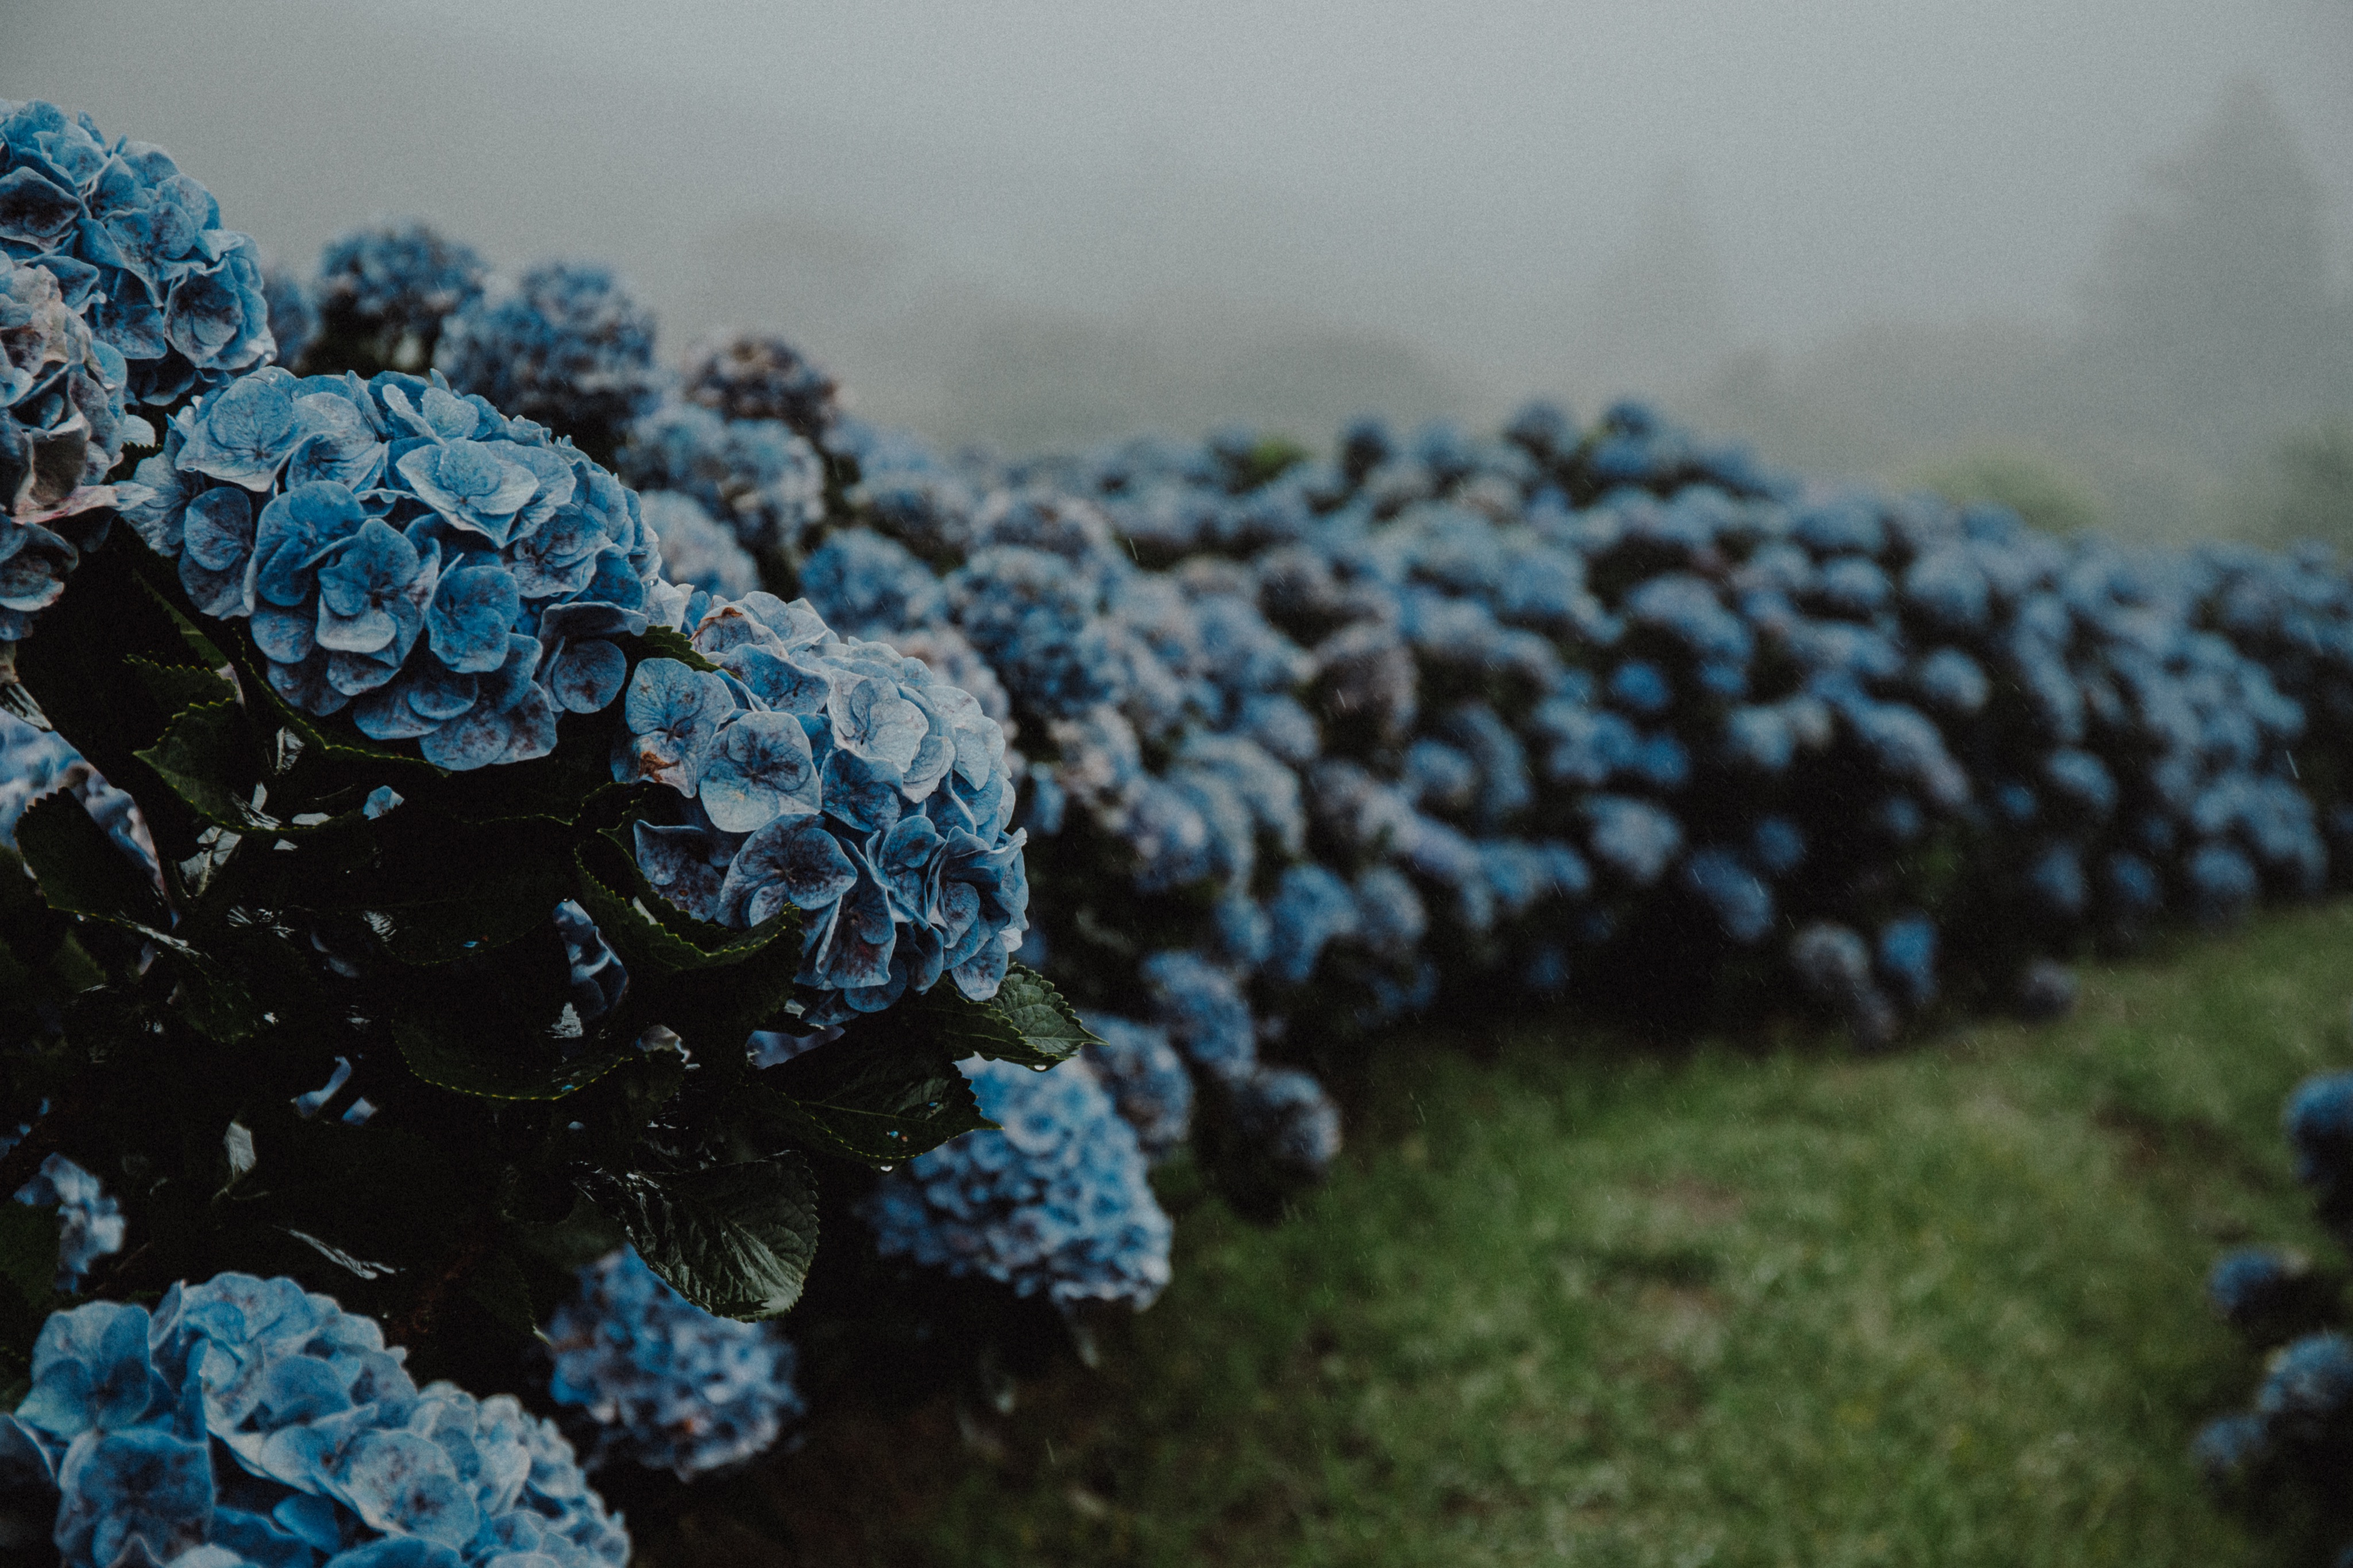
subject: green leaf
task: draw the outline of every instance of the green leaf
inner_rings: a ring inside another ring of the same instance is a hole
[[[521,1037],[491,1017],[462,1021],[441,1009],[420,1011],[396,1017],[393,1033],[405,1062],[419,1079],[446,1089],[480,1099],[537,1101],[560,1100],[593,1084],[628,1058],[626,1046],[587,1049],[567,1061],[556,1058],[546,1041]]]
[[[1018,1062],[1032,1066],[1050,1066],[1070,1058],[1084,1045],[1094,1041],[1065,998],[1043,975],[1017,963],[1010,964],[997,994],[987,1005],[1018,1031],[1023,1045],[1020,1052],[997,1055],[994,1058]]]
[[[741,963],[799,928],[799,910],[789,906],[749,931],[736,931],[695,919],[665,900],[647,882],[616,828],[585,843],[575,856],[576,896],[633,975],[702,970]]]
[[[583,1185],[598,1208],[623,1231],[649,1268],[688,1300],[715,1314],[747,1321],[781,1316],[798,1300],[818,1242],[815,1181],[804,1158],[788,1153],[767,1160],[716,1166],[680,1174],[597,1173]]]
[[[0,1271],[29,1305],[46,1310],[54,1295],[60,1242],[59,1218],[57,1208],[0,1201]]]
[[[466,1295],[502,1326],[523,1337],[537,1332],[538,1321],[524,1273],[511,1253],[501,1250],[491,1253],[469,1274]]]
[[[134,655],[124,661],[155,701],[167,711],[175,713],[190,706],[236,700],[238,694],[237,686],[217,669],[167,663]]]
[[[717,671],[720,667],[695,649],[687,635],[673,628],[654,626],[636,637],[617,639],[629,655],[632,666],[647,658],[664,658],[677,660],[699,671]]]
[[[192,706],[177,713],[156,745],[134,752],[189,806],[208,822],[241,833],[276,832],[282,825],[253,805],[253,784],[259,781],[260,768],[248,721],[242,709],[231,700]]]
[[[21,816],[16,830],[19,852],[38,883],[42,896],[52,908],[128,926],[152,935],[164,935],[169,918],[162,898],[141,868],[113,843],[76,796],[62,790],[38,799]]]
[[[776,1113],[801,1141],[816,1151],[885,1166],[911,1159],[964,1132],[994,1126],[981,1112],[968,1082],[936,1042],[893,1026],[884,1014],[759,1076],[772,1095]]]
[[[966,999],[950,984],[943,983],[923,996],[907,998],[893,1014],[904,1013],[909,1023],[932,1034],[957,1058],[972,1054],[1032,1067],[1050,1067],[1069,1058],[1092,1038],[1058,990],[1041,975],[1019,963],[1011,964],[996,998],[982,1004]]]
[[[615,1250],[628,1238],[586,1194],[579,1194],[565,1219],[548,1224],[516,1224],[513,1228],[514,1238],[528,1257],[543,1267],[551,1268],[568,1278],[574,1270],[594,1262]]]

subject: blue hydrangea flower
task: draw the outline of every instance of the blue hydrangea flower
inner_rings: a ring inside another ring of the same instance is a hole
[[[51,103],[0,101],[0,256],[37,265],[53,275],[69,309],[88,311],[92,332],[123,363],[128,394],[134,401],[164,404],[268,362],[275,353],[258,249],[249,237],[220,228],[217,203],[159,147],[123,140],[108,142],[87,113],[70,117]]]
[[[590,1469],[623,1458],[689,1479],[765,1452],[807,1410],[793,1381],[797,1362],[793,1347],[772,1324],[749,1324],[712,1316],[685,1300],[649,1270],[632,1248],[625,1248],[579,1271],[579,1291],[556,1310],[545,1331],[554,1367],[550,1396],[584,1418],[575,1425],[593,1442],[586,1464]]]
[[[1272,930],[1271,950],[1266,966],[1268,973],[1285,984],[1302,985],[1311,977],[1325,945],[1356,935],[1359,922],[1357,900],[1346,882],[1322,866],[1302,865],[1286,868],[1268,910]]]
[[[1925,914],[1913,913],[1891,920],[1881,927],[1874,948],[1878,973],[1905,1005],[1915,1010],[1926,1007],[1935,1000],[1937,991],[1938,930],[1934,921]]]
[[[1134,1129],[1140,1148],[1148,1163],[1158,1164],[1182,1148],[1189,1136],[1194,1096],[1192,1081],[1166,1029],[1107,1014],[1082,1012],[1082,1020],[1096,1039],[1084,1047],[1084,1057],[1095,1070],[1121,1115]]]
[[[1814,922],[1798,931],[1788,946],[1791,963],[1807,990],[1821,1000],[1844,1008],[1870,992],[1873,973],[1872,954],[1863,939],[1851,929],[1828,922]]]
[[[1090,1300],[1124,1301],[1140,1310],[1154,1301],[1169,1279],[1170,1222],[1151,1191],[1137,1138],[1084,1059],[1066,1062],[1050,1073],[976,1058],[963,1064],[983,1111],[1002,1129],[965,1134],[884,1176],[863,1209],[881,1252],[961,1276],[980,1275],[1067,1309]]]
[[[332,238],[321,253],[315,287],[322,331],[331,338],[355,343],[385,367],[419,374],[431,364],[445,322],[480,297],[489,268],[477,253],[414,218],[381,219]]]
[[[784,425],[769,420],[725,419],[692,403],[664,402],[636,421],[615,461],[623,477],[640,488],[675,490],[691,497],[732,531],[746,550],[795,547],[824,514],[824,468],[821,458],[807,440]]]
[[[2238,1484],[2269,1459],[2273,1451],[2271,1424],[2258,1415],[2241,1414],[2217,1418],[2201,1428],[2192,1445],[2192,1458],[2210,1483],[2222,1488]]]
[[[980,552],[946,580],[949,608],[957,626],[997,671],[1017,704],[1049,719],[1072,717],[1113,693],[1117,679],[1111,645],[1098,615],[1096,592],[1060,556],[1027,547],[1007,546]]]
[[[448,320],[431,363],[454,386],[588,445],[595,451],[610,452],[631,422],[653,407],[662,383],[653,363],[654,320],[612,268],[595,263],[552,262],[531,268],[509,284],[493,280],[481,295]]]
[[[802,564],[799,583],[807,597],[828,623],[856,636],[884,636],[898,628],[921,626],[942,616],[943,597],[939,583],[929,568],[903,546],[870,530],[851,529],[837,531]]]
[[[481,1401],[445,1382],[417,1387],[373,1320],[342,1313],[331,1298],[304,1292],[293,1280],[225,1274],[199,1286],[174,1285],[154,1310],[103,1301],[51,1315],[35,1345],[31,1393],[5,1421],[12,1480],[58,1494],[54,1541],[68,1568],[174,1561],[215,1568],[266,1563],[277,1568],[440,1568],[540,1563],[564,1568],[622,1568],[629,1538],[586,1483],[568,1443],[506,1395]]]
[[[769,421],[782,424],[807,441],[822,444],[840,418],[837,383],[801,356],[794,346],[775,335],[745,332],[711,342],[690,353],[681,380],[680,395],[730,421]]]
[[[2072,970],[2053,959],[2039,957],[2029,962],[2017,977],[2013,990],[2013,1004],[2021,1015],[2031,1019],[2049,1019],[2063,1016],[2073,1010],[2079,993],[2079,981]]]
[[[47,1155],[37,1175],[15,1194],[16,1202],[37,1207],[55,1206],[58,1210],[59,1245],[56,1288],[62,1292],[76,1292],[95,1260],[121,1251],[128,1224],[116,1199],[105,1193],[97,1176],[59,1153]]]
[[[427,761],[453,771],[532,759],[553,750],[559,714],[597,712],[617,699],[626,659],[610,637],[679,621],[687,594],[663,580],[658,542],[629,490],[568,444],[441,384],[396,374],[300,379],[274,366],[247,375],[185,409],[167,428],[164,451],[141,462],[133,483],[118,486],[123,516],[156,552],[178,562],[182,584],[201,613],[247,622],[275,690],[320,717],[343,712],[374,741],[416,740]]]
[[[1217,1079],[1237,1082],[1255,1068],[1257,1061],[1256,1025],[1235,976],[1190,951],[1167,951],[1151,955],[1138,968],[1154,1002],[1158,1022],[1187,1060]]]
[[[2254,1413],[2266,1419],[2274,1434],[2310,1440],[2340,1426],[2353,1411],[2353,1342],[2339,1332],[2324,1332],[2306,1335],[2285,1346],[2274,1359],[2258,1391]]]
[[[1002,733],[969,694],[937,680],[927,667],[883,645],[837,638],[807,604],[758,593],[709,608],[692,632],[694,646],[724,672],[698,671],[673,658],[640,663],[622,704],[626,739],[613,763],[617,778],[663,782],[692,800],[692,820],[677,827],[638,826],[638,860],[654,885],[691,914],[744,928],[797,907],[805,930],[801,982],[830,994],[804,1022],[828,1024],[887,1006],[910,989],[924,993],[945,973],[972,999],[993,997],[1027,926],[1026,833],[1007,830],[1015,805]]]
[[[36,614],[57,600],[82,552],[103,542],[115,493],[103,482],[119,461],[125,441],[152,442],[154,433],[145,420],[124,413],[129,370],[121,353],[92,332],[82,310],[70,303],[50,266],[12,258],[5,240],[5,218],[0,216],[0,647],[28,636]]]
[[[1683,828],[1672,815],[1653,804],[1630,797],[1598,795],[1588,797],[1581,810],[1590,825],[1588,844],[1593,857],[1640,889],[1655,884],[1681,852],[1683,841]]]
[[[2210,1272],[2206,1287],[2208,1299],[2217,1314],[2244,1332],[2278,1311],[2284,1299],[2300,1288],[2310,1277],[2310,1263],[2299,1254],[2271,1247],[2237,1248],[2219,1258]]]
[[[1770,890],[1741,858],[1723,848],[1710,847],[1694,852],[1685,862],[1681,875],[1685,887],[1707,906],[1722,931],[1736,943],[1752,944],[1763,938],[1772,928],[1776,906]]]
[[[675,491],[649,490],[639,494],[641,515],[659,538],[665,577],[671,583],[701,589],[719,598],[740,598],[758,589],[760,582],[757,562],[738,542],[733,533],[714,521],[694,498]]]
[[[2316,1075],[2301,1082],[2288,1100],[2284,1114],[2284,1129],[2296,1155],[2296,1173],[2299,1182],[2316,1190],[2324,1214],[2340,1214],[2353,1198],[2353,1071]]]

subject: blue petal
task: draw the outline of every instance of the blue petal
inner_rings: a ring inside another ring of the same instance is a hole
[[[483,673],[500,668],[507,661],[509,631],[522,607],[512,574],[500,563],[459,566],[443,575],[425,621],[433,653],[455,672]]]
[[[609,706],[619,693],[627,673],[627,658],[616,645],[604,639],[568,643],[552,663],[548,683],[554,699],[567,710],[581,713],[595,713]]]
[[[789,905],[807,910],[820,910],[846,894],[859,880],[858,865],[831,834],[818,824],[804,818],[775,822],[752,836],[730,864],[721,887],[720,909],[729,923],[744,926],[756,925]]]
[[[736,714],[718,733],[702,770],[697,795],[713,825],[726,832],[753,833],[781,818],[816,816],[820,803],[818,769],[799,720],[788,714],[745,712]]]

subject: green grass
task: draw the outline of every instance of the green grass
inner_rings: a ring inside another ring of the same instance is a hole
[[[1010,1417],[960,1411],[945,1397],[914,1415],[847,1412],[822,1425],[801,1453],[719,1491],[648,1546],[653,1560],[908,1564],[2200,1564],[2297,1562],[2311,1543],[2258,1532],[2207,1500],[2184,1452],[2200,1422],[2246,1396],[2258,1364],[2202,1308],[2200,1279],[2218,1247],[2245,1238],[2294,1240],[2327,1257],[2277,1131],[2281,1099],[2303,1075],[2352,1061],[2353,904],[2284,913],[2138,963],[2090,970],[2078,1015],[2053,1027],[1975,1023],[1885,1058],[1860,1059],[1827,1039],[1662,1055],[1533,1026],[1489,1040],[1392,1040],[1374,1056],[1345,1166],[1284,1226],[1261,1229],[1205,1204],[1181,1222],[1176,1284],[1155,1310],[1109,1336],[1102,1367],[1039,1379]]]

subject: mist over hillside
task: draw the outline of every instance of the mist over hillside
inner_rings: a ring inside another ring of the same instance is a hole
[[[1473,6],[1204,4],[1181,16],[1106,15],[1067,0],[1018,0],[978,13],[912,0],[849,6],[695,5],[657,16],[608,1],[365,8],[340,0],[243,0],[196,7],[115,0],[62,7],[1,0],[0,97],[51,97],[172,149],[219,193],[231,218],[291,261],[368,215],[417,212],[508,266],[558,253],[616,259],[662,316],[667,353],[721,325],[782,329],[843,379],[870,416],[1018,449],[1250,422],[1320,442],[1353,411],[1489,421],[1531,392],[1594,404],[1632,391],[1813,470],[1958,485],[2039,484],[2100,524],[2147,535],[2242,525],[2284,479],[2274,449],[2324,450],[2349,391],[2347,217],[2353,210],[2353,8],[2339,0],[2260,0],[2224,11],[2182,0],[1988,1],[1963,13],[1899,17],[1853,0],[1799,10],[1713,0]]]

